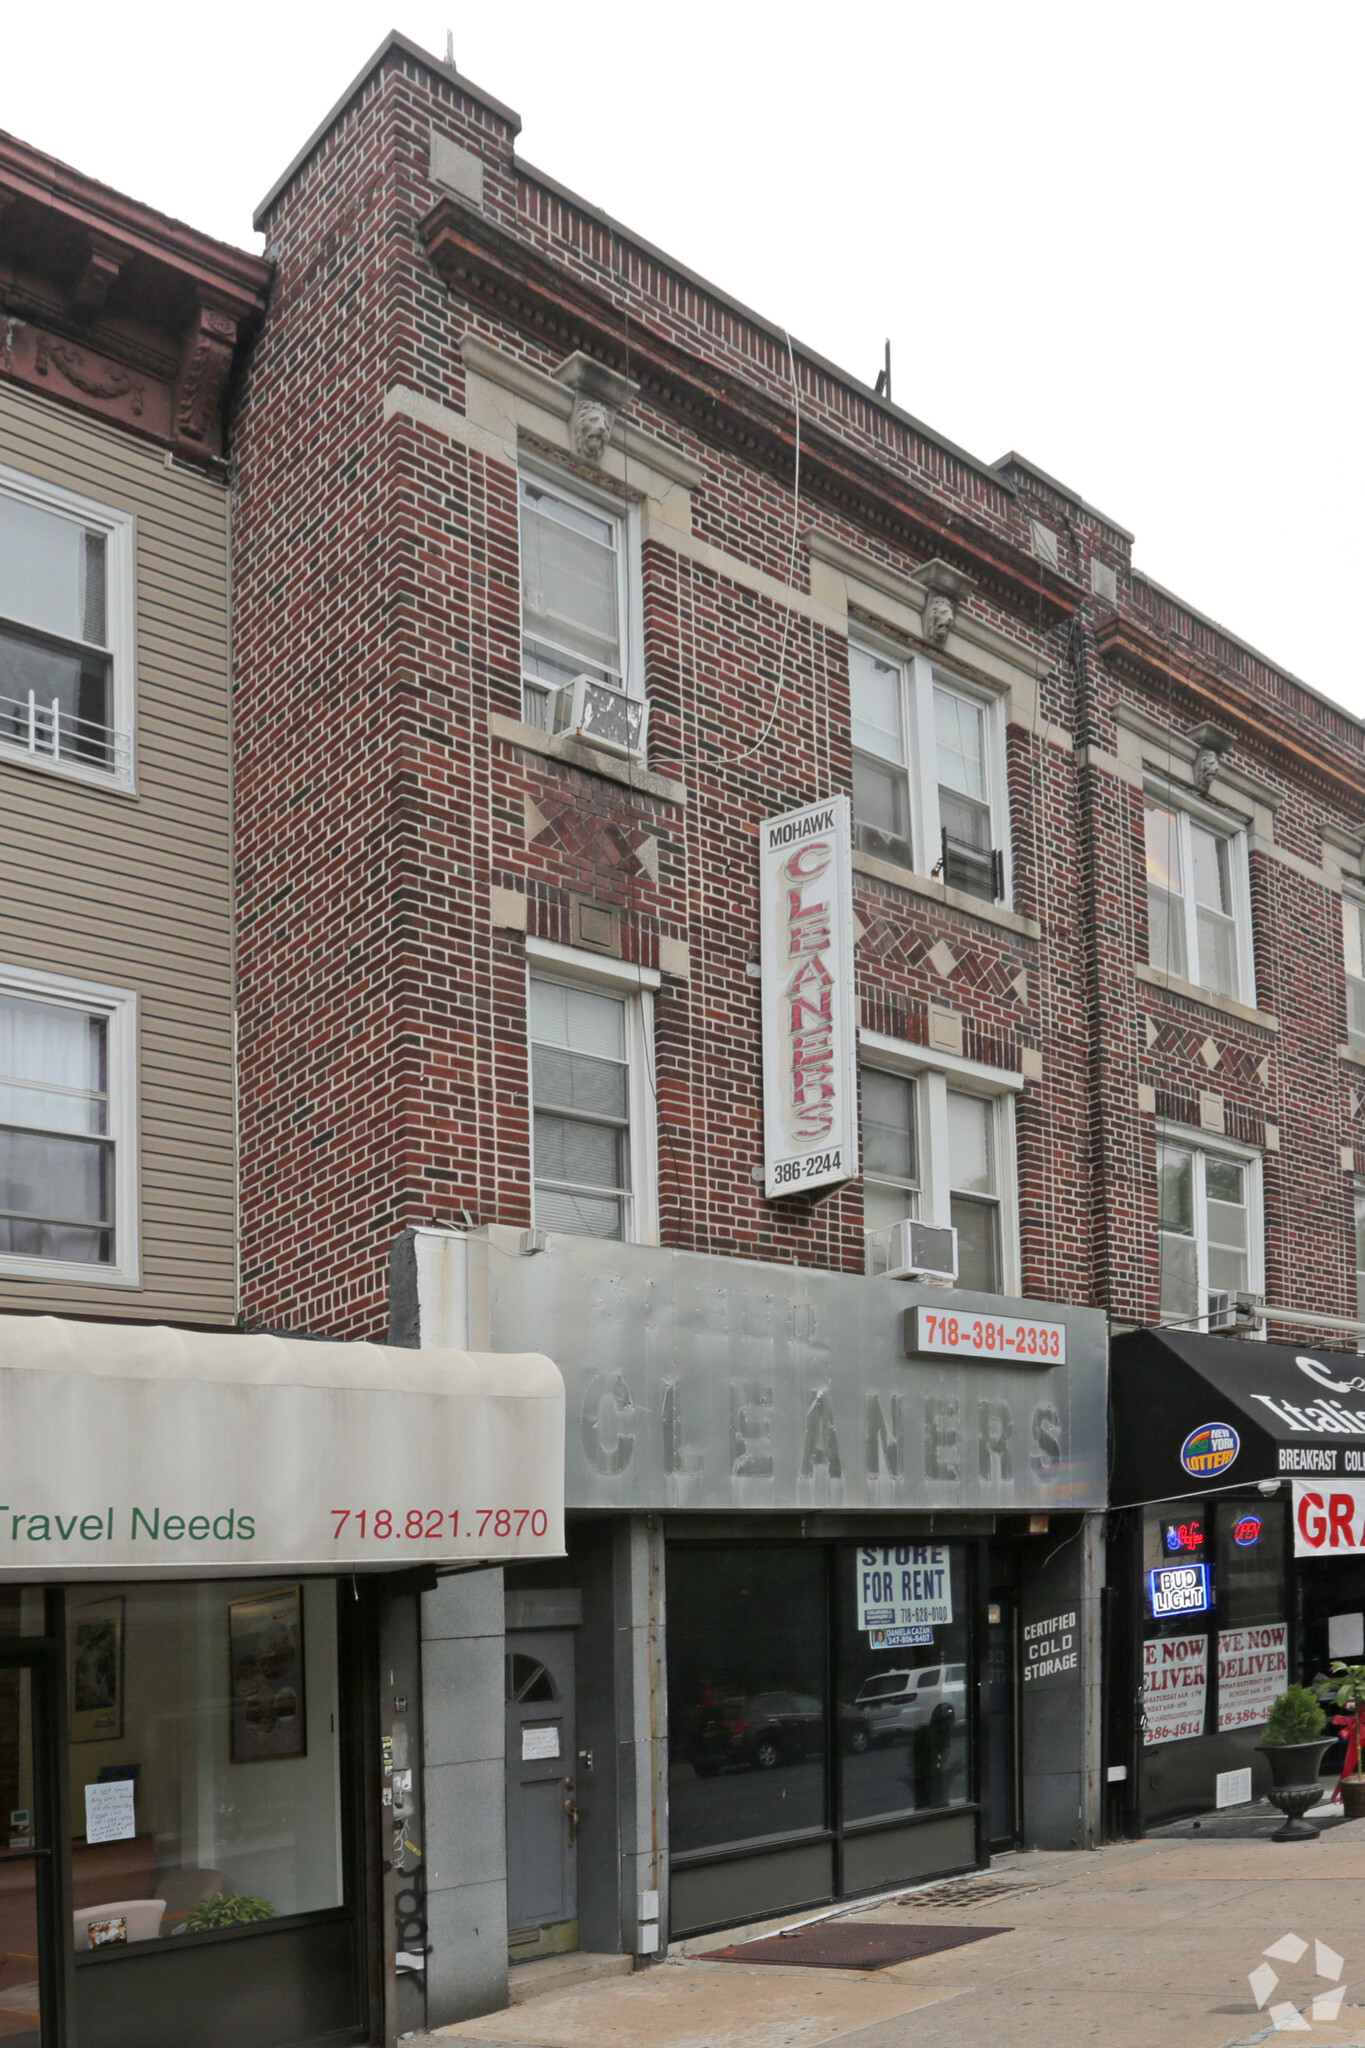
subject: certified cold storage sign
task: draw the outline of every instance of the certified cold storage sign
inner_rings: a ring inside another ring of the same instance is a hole
[[[862,1546],[856,1556],[857,1627],[863,1631],[927,1629],[953,1621],[953,1609],[949,1553],[946,1546]]]
[[[764,823],[759,828],[766,1195],[803,1193],[857,1177],[858,1151],[850,801],[840,795]]]

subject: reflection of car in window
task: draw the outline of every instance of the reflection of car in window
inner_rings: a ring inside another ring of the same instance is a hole
[[[823,1754],[825,1714],[822,1702],[816,1696],[777,1691],[726,1698],[700,1709],[688,1753],[698,1776],[716,1776],[725,1765],[769,1769]],[[868,1746],[871,1732],[866,1714],[859,1705],[840,1710],[841,1738],[846,1748],[858,1753]]]
[[[872,1740],[885,1743],[930,1725],[940,1732],[951,1728],[966,1711],[966,1667],[962,1663],[885,1671],[868,1678],[859,1690],[854,1706],[866,1714]]]

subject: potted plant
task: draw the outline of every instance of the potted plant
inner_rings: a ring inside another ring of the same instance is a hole
[[[274,1909],[268,1900],[258,1896],[244,1896],[232,1891],[216,1893],[192,1907],[174,1929],[174,1933],[199,1933],[254,1923],[274,1917]]]
[[[1313,1690],[1297,1684],[1286,1689],[1273,1703],[1259,1749],[1269,1758],[1273,1781],[1269,1796],[1286,1816],[1285,1824],[1269,1838],[1278,1841],[1317,1839],[1317,1832],[1302,1817],[1321,1796],[1318,1772],[1330,1738],[1323,1734],[1327,1717]]]
[[[1319,1699],[1338,1710],[1333,1716],[1333,1723],[1345,1737],[1346,1749],[1341,1775],[1333,1799],[1340,1798],[1346,1820],[1365,1819],[1365,1771],[1361,1767],[1365,1751],[1365,1664],[1352,1664],[1336,1660],[1331,1664],[1331,1676],[1319,1677],[1313,1688]]]

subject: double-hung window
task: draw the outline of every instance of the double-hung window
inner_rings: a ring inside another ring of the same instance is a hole
[[[1347,1000],[1347,1040],[1352,1049],[1365,1051],[1365,899],[1346,894],[1342,900],[1343,933]]]
[[[1160,1314],[1163,1322],[1189,1322],[1226,1316],[1235,1295],[1261,1288],[1262,1258],[1260,1207],[1260,1161],[1254,1154],[1190,1144],[1172,1137],[1158,1141],[1157,1156],[1160,1251]]]
[[[524,716],[529,724],[547,727],[551,693],[581,676],[616,691],[639,696],[639,663],[632,649],[630,523],[624,513],[532,473],[522,473],[519,484]]]
[[[81,983],[50,981],[24,970],[0,970],[0,1274],[117,1280],[135,1278],[135,1189],[132,1119],[132,997]]]
[[[534,1212],[536,1225],[549,1230],[610,1239],[635,1239],[641,1234],[644,1106],[641,1100],[641,998],[536,975],[529,987],[529,1026],[533,1121]]]
[[[918,1081],[912,1077],[865,1066],[861,1073],[861,1130],[864,1185],[864,1229],[870,1232],[920,1215]]]
[[[1174,977],[1239,1001],[1253,1001],[1250,954],[1250,914],[1245,837],[1240,831],[1222,827],[1182,806],[1148,798],[1145,815],[1149,964]]]
[[[952,1089],[947,1090],[948,1165],[951,1221],[958,1233],[959,1285],[985,1292],[1000,1292],[1003,1245],[998,1101]]]
[[[131,778],[131,523],[126,516],[0,467],[0,754],[89,778],[127,783]]]
[[[854,642],[849,647],[855,841],[862,852],[941,877],[947,885],[993,902],[1006,892],[1006,814],[1000,706],[919,658],[896,658]]]
[[[1356,1319],[1365,1322],[1365,1186],[1358,1184],[1354,1192],[1354,1216],[1356,1283]],[[1358,1349],[1365,1349],[1365,1335],[1358,1342]]]
[[[913,1073],[865,1063],[860,1070],[864,1227],[868,1234],[909,1219],[954,1226],[958,1234],[958,1286],[978,1292],[999,1293],[1017,1288],[1013,1123],[1011,1095],[954,1085],[954,1077],[926,1066]]]

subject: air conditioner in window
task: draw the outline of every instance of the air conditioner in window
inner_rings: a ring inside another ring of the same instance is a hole
[[[1207,1327],[1210,1334],[1257,1334],[1261,1326],[1259,1318],[1252,1312],[1253,1308],[1262,1304],[1264,1297],[1259,1294],[1218,1290],[1210,1290],[1207,1297]]]
[[[867,1269],[870,1274],[896,1279],[921,1279],[944,1282],[956,1281],[958,1273],[957,1229],[952,1226],[939,1226],[916,1220],[906,1220],[867,1233]]]
[[[550,731],[558,735],[576,737],[604,751],[630,758],[642,758],[645,752],[648,716],[648,702],[582,673],[550,694],[548,705]]]
[[[942,845],[940,872],[945,885],[993,902],[1001,900],[1004,893],[1003,857],[1001,850],[980,848],[954,837],[944,828],[941,835]]]

